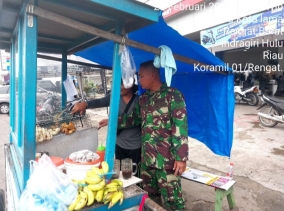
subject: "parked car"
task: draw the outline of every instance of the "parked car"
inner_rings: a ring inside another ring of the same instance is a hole
[[[36,98],[37,105],[43,101],[49,92],[54,93],[57,91],[57,90],[56,86],[50,81],[46,81],[41,80],[43,81],[38,81],[37,94],[37,100]],[[9,113],[10,95],[10,86],[8,85],[3,85],[5,86],[0,86],[0,113],[4,114],[8,114]],[[60,99],[60,103],[61,101],[61,94],[57,93],[56,94]]]
[[[57,91],[57,89],[55,85],[49,80],[38,80],[37,82],[37,86],[40,88],[38,89],[42,88],[44,90],[55,92]]]
[[[0,113],[7,114],[9,113],[9,100],[10,102],[9,90],[10,86],[8,85],[3,85],[5,86],[0,86]]]

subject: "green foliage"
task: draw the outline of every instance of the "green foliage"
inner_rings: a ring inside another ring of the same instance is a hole
[[[92,81],[87,80],[85,83],[84,87],[84,91],[88,97],[89,93],[90,94],[92,90],[95,86],[94,82]]]

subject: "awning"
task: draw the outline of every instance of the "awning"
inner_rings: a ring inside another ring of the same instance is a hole
[[[210,52],[199,44],[192,41],[182,36],[176,31],[167,25],[161,17],[158,23],[153,24],[128,34],[128,38],[157,48],[161,45],[166,45],[171,48],[174,53],[190,58],[209,65],[210,66],[197,66],[177,61],[177,72],[173,77],[172,82],[172,86],[178,88],[184,94],[187,106],[189,130],[189,136],[202,142],[216,154],[224,156],[230,156],[233,138],[234,97],[234,91],[233,74],[227,74],[223,75],[214,73],[209,70],[217,70],[226,67],[224,63]],[[86,49],[76,54],[84,58],[105,66],[112,66],[114,42],[108,41]],[[145,51],[130,47],[131,52],[133,56],[138,70],[140,63],[154,58],[153,54]]]

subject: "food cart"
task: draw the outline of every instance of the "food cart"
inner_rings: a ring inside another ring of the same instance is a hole
[[[123,44],[149,52],[153,55],[160,53],[160,49],[129,39],[124,35],[159,21],[160,11],[141,3],[129,0],[120,0],[119,3],[113,0],[63,0],[59,1],[53,0],[5,0],[0,2],[0,15],[8,21],[0,21],[0,48],[10,50],[11,58],[11,75],[10,85],[11,89],[10,120],[10,143],[5,146],[6,177],[7,183],[7,202],[8,210],[17,210],[18,201],[29,179],[30,167],[30,160],[34,160],[37,149],[36,138],[36,98],[37,76],[37,58],[41,56],[37,53],[54,53],[62,55],[62,81],[67,79],[67,56],[81,51],[91,46],[95,46],[110,40],[114,42],[112,52],[107,55],[107,60],[111,60],[113,74],[109,124],[106,145],[106,159],[111,169],[114,162],[114,154],[118,113],[121,74],[120,67],[119,45]],[[85,145],[91,150],[95,150],[97,146],[97,129],[91,126],[68,136],[62,135],[54,138],[53,142],[60,139],[62,146],[66,145],[67,139],[72,147],[63,153],[70,153],[75,149],[80,150]],[[122,205],[117,205],[109,210],[123,210],[140,204],[141,198],[146,193],[141,190],[125,199]],[[225,135],[229,142],[232,141],[232,104],[231,102],[220,108],[222,113],[229,113],[227,120],[221,123],[225,125],[229,132]],[[219,97],[226,96],[226,100],[233,99],[233,92],[232,77],[228,77],[228,71],[219,71],[226,79],[220,79],[223,85],[229,85]],[[184,63],[205,65],[207,60],[213,65],[221,62],[210,61],[211,56],[203,63],[185,56],[174,54],[175,58]],[[89,210],[107,210],[106,204],[87,208]],[[66,93],[62,86],[62,109],[66,107]],[[60,154],[60,150],[49,147],[49,153],[56,155]],[[215,118],[208,118],[210,125]],[[220,80],[216,76],[214,80]],[[206,90],[209,94],[212,90]]]

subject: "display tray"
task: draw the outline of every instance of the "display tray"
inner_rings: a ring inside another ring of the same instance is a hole
[[[137,177],[133,176],[129,179],[127,179],[127,180],[123,178],[121,170],[120,172],[119,178],[123,183],[123,188],[129,187],[130,186],[134,184],[136,184],[142,182],[142,179]]]

